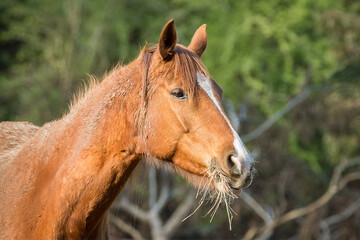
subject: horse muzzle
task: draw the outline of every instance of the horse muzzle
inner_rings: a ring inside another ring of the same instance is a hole
[[[253,158],[249,155],[244,159],[240,161],[233,155],[229,155],[227,160],[227,164],[228,170],[230,174],[230,177],[228,182],[230,187],[235,190],[244,189],[250,186],[252,182],[254,173],[254,162]]]

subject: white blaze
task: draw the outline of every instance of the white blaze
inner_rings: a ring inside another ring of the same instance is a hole
[[[253,162],[253,159],[246,149],[244,145],[239,136],[232,126],[229,120],[223,111],[213,92],[210,80],[204,75],[202,74],[197,73],[197,81],[201,88],[206,92],[209,97],[213,102],[226,121],[234,136],[234,140],[233,145],[237,154],[237,159],[236,157],[237,162],[239,165],[241,168],[241,164],[240,160],[243,159],[248,162],[251,163]]]

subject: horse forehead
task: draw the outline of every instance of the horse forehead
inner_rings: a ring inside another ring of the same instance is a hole
[[[218,95],[219,96],[221,97],[219,98],[222,98],[223,90],[220,86],[214,79],[210,78],[209,80],[210,80],[211,85],[213,89]]]
[[[213,102],[215,102],[215,105],[220,105],[221,100],[223,91],[222,89],[215,80],[209,77],[208,77],[204,74],[200,73],[196,73],[196,77],[198,86],[200,87]]]

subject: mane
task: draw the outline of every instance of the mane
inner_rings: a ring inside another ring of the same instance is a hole
[[[196,73],[201,73],[210,78],[208,71],[203,63],[196,53],[184,47],[183,45],[177,44],[174,50],[174,55],[165,71],[170,71],[174,68],[175,77],[179,78],[184,89],[190,96],[194,94],[197,80]],[[117,73],[122,69],[123,65],[119,63],[110,71],[105,73],[101,80],[91,74],[88,81],[83,81],[83,85],[79,89],[73,96],[69,106],[69,112],[84,101],[91,92],[98,87],[100,82],[116,76],[117,78]],[[142,59],[143,65],[143,100],[146,101],[146,96],[149,89],[148,82],[148,72],[151,62],[152,55],[158,47],[158,43],[153,45],[146,45],[142,50],[139,57]]]
[[[89,94],[90,92],[99,87],[99,84],[106,79],[113,77],[123,66],[122,64],[118,63],[112,70],[108,71],[105,72],[103,76],[100,81],[96,76],[95,76],[91,74],[88,74],[89,80],[85,81],[84,79],[79,89],[74,93],[71,100],[69,104],[68,112],[69,112],[84,101]]]

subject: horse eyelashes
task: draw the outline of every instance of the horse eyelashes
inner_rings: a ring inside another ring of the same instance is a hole
[[[175,88],[177,89],[172,90],[171,95],[175,98],[177,99],[186,100],[188,97],[184,91],[184,90],[180,88]]]

